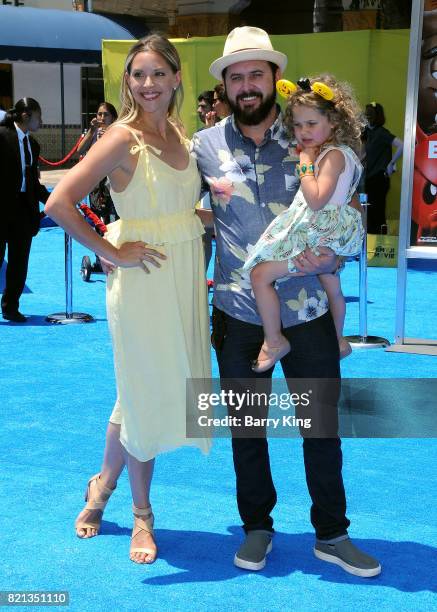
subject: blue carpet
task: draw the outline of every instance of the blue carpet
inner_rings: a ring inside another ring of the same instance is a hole
[[[80,281],[80,260],[86,249],[74,244],[74,309],[94,315],[96,324],[54,327],[45,322],[45,315],[64,309],[63,258],[63,233],[57,227],[42,230],[33,244],[28,280],[29,292],[22,296],[21,311],[31,317],[26,325],[0,322],[2,361],[0,366],[1,404],[3,410],[1,507],[2,519],[0,590],[67,590],[70,594],[70,609],[77,611],[138,610],[298,610],[395,610],[428,611],[437,608],[437,535],[435,502],[437,439],[344,439],[344,473],[352,535],[358,544],[380,559],[384,573],[365,582],[313,557],[313,537],[299,440],[271,439],[272,469],[279,496],[274,515],[277,532],[267,568],[257,575],[235,569],[231,560],[242,538],[235,501],[232,460],[228,439],[216,440],[212,453],[206,459],[193,449],[183,449],[158,457],[152,492],[160,557],[153,566],[137,566],[128,560],[131,520],[128,479],[125,472],[106,512],[101,536],[84,542],[74,536],[73,521],[80,508],[87,478],[99,469],[104,441],[104,428],[115,398],[111,349],[106,320],[103,276],[93,275],[91,284]],[[431,378],[437,376],[437,358],[371,350],[355,352],[341,364],[344,378]],[[407,336],[436,338],[437,305],[434,276],[430,271],[409,270],[406,325]],[[369,268],[368,333],[393,339],[395,314],[396,270]],[[348,303],[346,334],[358,334],[358,264],[349,262],[341,280]],[[213,354],[214,373],[217,377],[217,365]],[[398,418],[409,418],[405,411]]]

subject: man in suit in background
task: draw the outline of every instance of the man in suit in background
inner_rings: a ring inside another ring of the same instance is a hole
[[[6,247],[8,245],[8,263],[6,271],[6,284],[1,300],[2,318],[15,322],[25,322],[26,318],[19,311],[19,300],[25,285],[32,238],[38,233],[40,220],[39,201],[46,202],[50,193],[38,180],[38,161],[40,146],[30,133],[38,130],[41,125],[41,109],[39,103],[31,98],[23,98],[16,103],[14,108],[7,112],[0,125],[0,268],[3,263]]]

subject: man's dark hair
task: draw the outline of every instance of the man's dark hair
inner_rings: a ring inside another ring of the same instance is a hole
[[[210,90],[207,90],[203,91],[199,94],[197,99],[199,103],[202,100],[204,100],[212,107],[214,99],[214,91]]]

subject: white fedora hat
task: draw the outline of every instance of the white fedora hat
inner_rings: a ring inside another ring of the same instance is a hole
[[[271,62],[278,66],[282,73],[285,69],[287,64],[287,56],[280,52],[274,50],[267,32],[257,27],[245,26],[235,28],[229,33],[224,46],[223,56],[212,63],[209,69],[210,73],[218,80],[222,79],[223,70],[227,67],[238,62],[252,60],[263,60]]]

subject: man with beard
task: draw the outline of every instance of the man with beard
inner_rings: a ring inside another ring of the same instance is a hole
[[[289,206],[298,188],[295,169],[297,159],[289,150],[290,142],[283,126],[281,112],[275,100],[276,84],[286,66],[287,56],[274,50],[266,32],[258,28],[245,26],[235,29],[228,35],[222,57],[211,63],[210,72],[216,78],[223,81],[233,114],[215,126],[193,135],[193,148],[206,188],[210,190],[216,231],[216,261],[214,278],[213,343],[217,355],[222,389],[238,393],[249,388],[270,395],[272,370],[262,374],[255,374],[250,363],[256,359],[263,341],[263,330],[248,276],[242,269],[246,258],[262,233],[277,214]],[[331,251],[325,250],[318,257],[308,250],[295,263],[302,274],[276,283],[281,305],[282,331],[293,348],[281,361],[285,378],[298,387],[303,378],[340,380],[339,353],[335,329],[317,274],[334,272],[337,263]],[[338,565],[354,575],[369,577],[381,573],[380,564],[353,545],[347,534],[346,500],[342,478],[342,455],[335,422],[329,437],[304,437],[303,448],[307,484],[312,501],[311,520],[316,532],[315,554],[318,558]],[[265,429],[242,432],[232,429],[232,445],[237,488],[237,502],[246,537],[234,559],[235,565],[246,570],[260,570],[265,566],[267,553],[272,549],[273,523],[271,513],[276,503],[276,493],[272,479]],[[336,394],[323,399],[324,407],[337,417]],[[237,415],[253,411],[253,406],[243,405]],[[260,413],[267,415],[268,406],[261,406]]]

